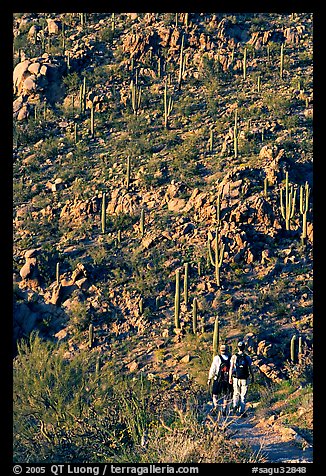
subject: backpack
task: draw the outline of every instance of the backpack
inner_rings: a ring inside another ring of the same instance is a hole
[[[228,356],[228,359],[223,359],[221,355],[220,357],[221,361],[219,372],[219,381],[227,383],[229,382],[229,372],[231,356]]]
[[[234,370],[234,376],[239,379],[247,379],[249,376],[249,366],[247,358],[248,357],[244,354],[236,354],[236,360]]]

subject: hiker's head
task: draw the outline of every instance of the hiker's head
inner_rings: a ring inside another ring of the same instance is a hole
[[[239,341],[238,343],[238,347],[239,351],[244,351],[245,347],[245,343],[243,341]]]
[[[225,353],[227,349],[226,345],[225,344],[221,344],[220,347],[220,349],[221,353]]]

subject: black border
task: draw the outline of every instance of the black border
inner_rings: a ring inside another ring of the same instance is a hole
[[[321,79],[323,45],[326,41],[322,35],[323,18],[320,1],[317,6],[310,2],[263,2],[263,4],[244,2],[240,8],[232,2],[232,4],[199,2],[194,5],[187,2],[172,2],[166,1],[156,5],[139,2],[114,2],[110,3],[84,2],[57,2],[53,5],[34,2],[25,3],[19,2],[1,7],[1,27],[0,31],[2,51],[1,71],[2,79],[2,117],[1,130],[3,139],[1,171],[2,182],[0,188],[3,195],[1,202],[3,211],[6,217],[6,222],[2,228],[1,238],[5,248],[1,246],[1,257],[0,288],[2,292],[2,330],[1,361],[2,381],[4,385],[6,401],[1,413],[3,417],[2,429],[3,441],[0,451],[0,468],[5,464],[9,471],[2,474],[12,474],[12,392],[12,302],[12,251],[13,247],[12,206],[13,201],[12,182],[12,74],[13,67],[12,54],[12,14],[17,11],[40,11],[49,12],[55,9],[60,12],[86,11],[133,11],[144,12],[148,11],[163,12],[175,11],[180,12],[189,10],[198,12],[219,10],[230,5],[235,12],[258,12],[267,13],[306,12],[313,13],[314,49],[314,172],[314,202],[313,206],[314,224],[314,331],[314,462],[306,465],[307,470],[306,474],[319,474],[323,466],[321,436],[323,432],[321,411],[324,397],[322,388],[324,379],[322,352],[323,339],[322,324],[326,318],[321,309],[321,297],[323,272],[322,261],[323,217],[325,200],[322,194],[323,164],[326,160],[321,134],[322,130]],[[212,465],[202,463],[194,466],[200,466],[200,475],[215,466],[225,469],[228,464]],[[250,475],[252,464],[241,464],[241,474],[246,466]],[[283,464],[268,463],[265,467],[278,467]],[[8,296],[11,296],[9,310],[8,308]],[[47,468],[51,465],[41,464]],[[4,112],[9,115],[6,119]]]

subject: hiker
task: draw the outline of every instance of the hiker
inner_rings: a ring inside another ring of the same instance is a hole
[[[245,417],[246,399],[249,381],[249,374],[251,377],[251,383],[254,383],[254,375],[252,367],[252,362],[250,356],[244,352],[245,348],[245,343],[242,341],[238,341],[238,352],[231,357],[229,375],[229,383],[233,385],[233,412]]]
[[[219,404],[222,406],[222,413],[225,417],[227,410],[228,405],[232,398],[232,386],[229,382],[229,373],[231,354],[227,352],[227,348],[225,344],[220,345],[220,354],[218,354],[214,357],[209,371],[209,375],[207,383],[209,387],[213,379],[213,385],[212,392],[214,408],[217,408]]]

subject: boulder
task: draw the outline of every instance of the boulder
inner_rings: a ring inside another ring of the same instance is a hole
[[[61,28],[61,22],[57,20],[49,19],[47,19],[47,23],[48,33],[51,34],[58,34]]]
[[[186,204],[186,200],[177,198],[174,198],[167,203],[168,209],[170,211],[175,212],[179,212],[184,208]]]
[[[25,257],[26,261],[20,271],[20,275],[23,280],[32,279],[30,280],[37,279],[39,275],[37,261],[36,257],[32,254],[32,256],[28,255],[27,258],[25,254]]]
[[[28,70],[29,66],[32,62],[29,60],[25,60],[15,66],[13,73],[13,78],[14,94],[20,90],[23,83],[26,78],[31,74]]]

